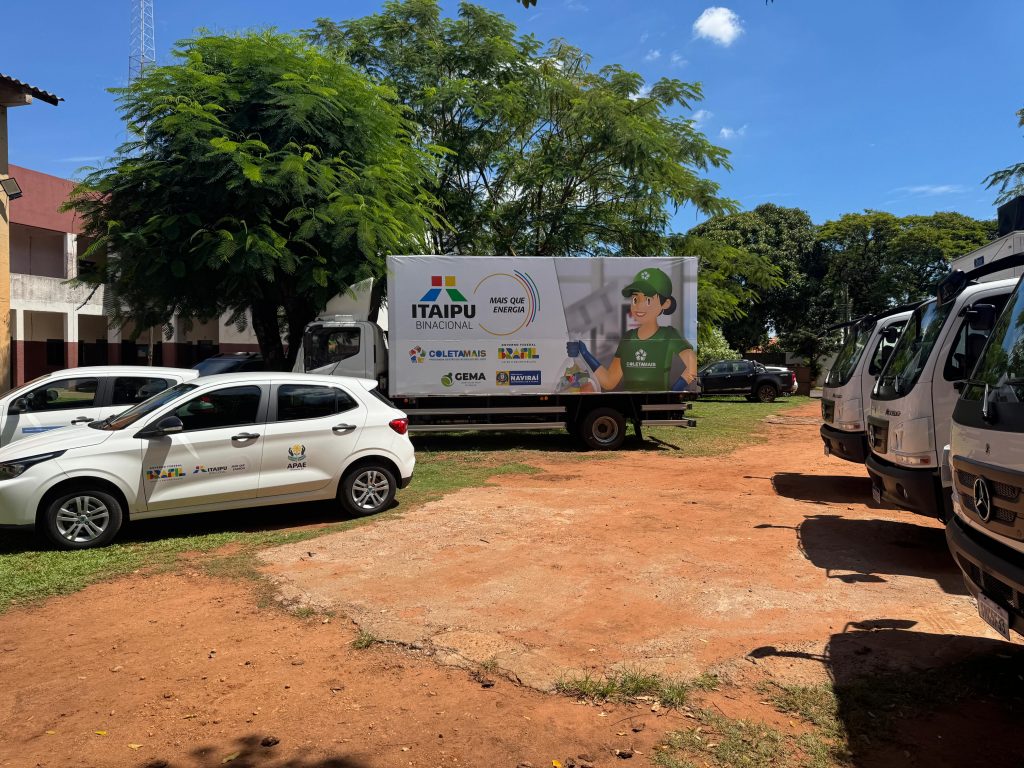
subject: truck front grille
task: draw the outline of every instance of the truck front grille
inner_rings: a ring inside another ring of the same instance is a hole
[[[887,454],[888,436],[889,429],[888,422],[874,421],[870,421],[868,427],[868,434],[869,444],[872,450],[880,454]]]
[[[822,399],[821,404],[821,412],[823,421],[830,423],[834,422],[835,407],[835,403],[834,401]]]

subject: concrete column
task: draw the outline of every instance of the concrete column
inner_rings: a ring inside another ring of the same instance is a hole
[[[10,202],[5,193],[0,190],[0,393],[8,391],[11,387],[11,339],[10,316],[10,224],[9,208]],[[0,138],[0,164],[6,172],[6,107],[0,107],[0,130],[3,134]],[[0,172],[0,179],[7,175]]]
[[[121,364],[121,344],[122,338],[121,329],[108,324],[108,364],[114,365]]]
[[[70,311],[64,314],[64,333],[65,349],[66,367],[70,368],[74,368],[79,365],[78,356],[79,347],[78,318],[77,312]]]
[[[68,279],[75,279],[78,275],[78,260],[77,235],[70,233],[64,233],[64,240],[65,276]]]
[[[24,309],[11,309],[10,314],[10,322],[12,342],[12,349],[11,353],[13,364],[13,376],[12,387],[20,386],[26,382],[25,367],[25,322]]]

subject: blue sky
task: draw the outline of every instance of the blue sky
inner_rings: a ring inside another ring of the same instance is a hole
[[[701,126],[712,140],[732,150],[733,172],[714,174],[724,193],[748,209],[767,201],[806,209],[817,223],[867,207],[902,214],[953,210],[984,218],[994,216],[993,193],[980,183],[988,173],[1024,159],[1024,131],[1017,127],[1015,113],[1024,103],[1013,35],[1024,26],[1024,4],[1018,0],[897,2],[886,0],[717,0],[542,0],[529,11],[511,0],[482,0],[543,40],[562,37],[593,55],[594,67],[614,62],[639,72],[651,82],[664,75],[704,83]],[[4,28],[23,31],[5,38],[0,70],[66,98],[58,109],[40,102],[10,112],[11,162],[66,177],[110,153],[126,136],[105,88],[127,80],[130,0],[3,3]],[[167,63],[172,43],[201,27],[222,31],[271,26],[288,31],[308,27],[315,17],[347,18],[376,12],[382,3],[365,0],[155,0],[158,60]],[[683,230],[700,220],[690,208],[677,214],[675,228]],[[454,13],[458,3],[443,0],[443,8]]]

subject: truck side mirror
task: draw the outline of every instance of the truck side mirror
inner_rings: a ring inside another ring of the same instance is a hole
[[[995,306],[990,304],[984,304],[981,303],[972,305],[967,311],[966,314],[969,324],[971,330],[984,332],[991,331],[994,326],[996,315]]]
[[[967,385],[967,380],[958,380],[953,382],[953,386],[955,390],[958,394],[962,394]]]
[[[894,325],[886,328],[882,331],[882,337],[884,341],[890,344],[894,344],[898,341],[900,334],[900,328]]]

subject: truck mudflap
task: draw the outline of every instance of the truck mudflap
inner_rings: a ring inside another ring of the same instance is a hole
[[[966,587],[976,600],[981,595],[1007,612],[1009,628],[1024,636],[1024,556],[971,528],[954,514],[946,525],[946,541],[955,561],[962,573]]]
[[[908,469],[883,460],[873,453],[867,457],[865,464],[872,481],[872,491],[875,501],[888,503],[915,513],[946,520],[952,515],[951,489],[942,487],[938,470]]]
[[[837,429],[827,424],[823,423],[820,428],[820,433],[827,454],[856,463],[864,463],[869,452],[866,432],[849,432]]]

